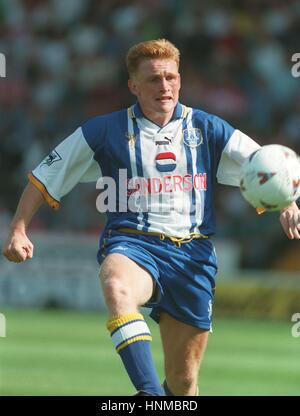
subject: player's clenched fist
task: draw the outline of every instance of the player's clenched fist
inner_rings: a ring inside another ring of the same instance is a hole
[[[33,257],[33,245],[26,235],[26,234],[20,231],[14,231],[10,233],[4,245],[2,250],[2,254],[10,261],[18,263],[22,262]]]

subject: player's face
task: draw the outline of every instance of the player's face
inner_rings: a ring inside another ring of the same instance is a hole
[[[138,69],[128,84],[131,92],[136,95],[143,112],[149,119],[159,124],[168,122],[172,115],[179,98],[180,82],[180,76],[176,62],[170,59],[146,59],[140,63]]]

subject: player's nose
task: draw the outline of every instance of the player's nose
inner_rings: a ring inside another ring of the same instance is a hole
[[[162,78],[160,84],[160,90],[161,92],[165,92],[169,90],[169,85],[166,79],[164,78]]]

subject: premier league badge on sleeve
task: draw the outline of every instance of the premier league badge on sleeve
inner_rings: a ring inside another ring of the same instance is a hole
[[[197,128],[189,128],[183,130],[182,135],[183,143],[192,148],[193,148],[197,147],[203,143],[203,136],[201,130]]]
[[[41,164],[42,165],[46,164],[47,166],[51,166],[52,164],[61,160],[63,159],[61,157],[56,150],[53,150],[46,158]]]

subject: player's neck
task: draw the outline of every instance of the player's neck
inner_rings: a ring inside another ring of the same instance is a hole
[[[161,113],[159,112],[143,111],[144,116],[152,122],[157,125],[161,127],[163,127],[168,124],[170,120],[171,120],[173,115],[173,111],[171,112],[166,113],[164,112]]]

